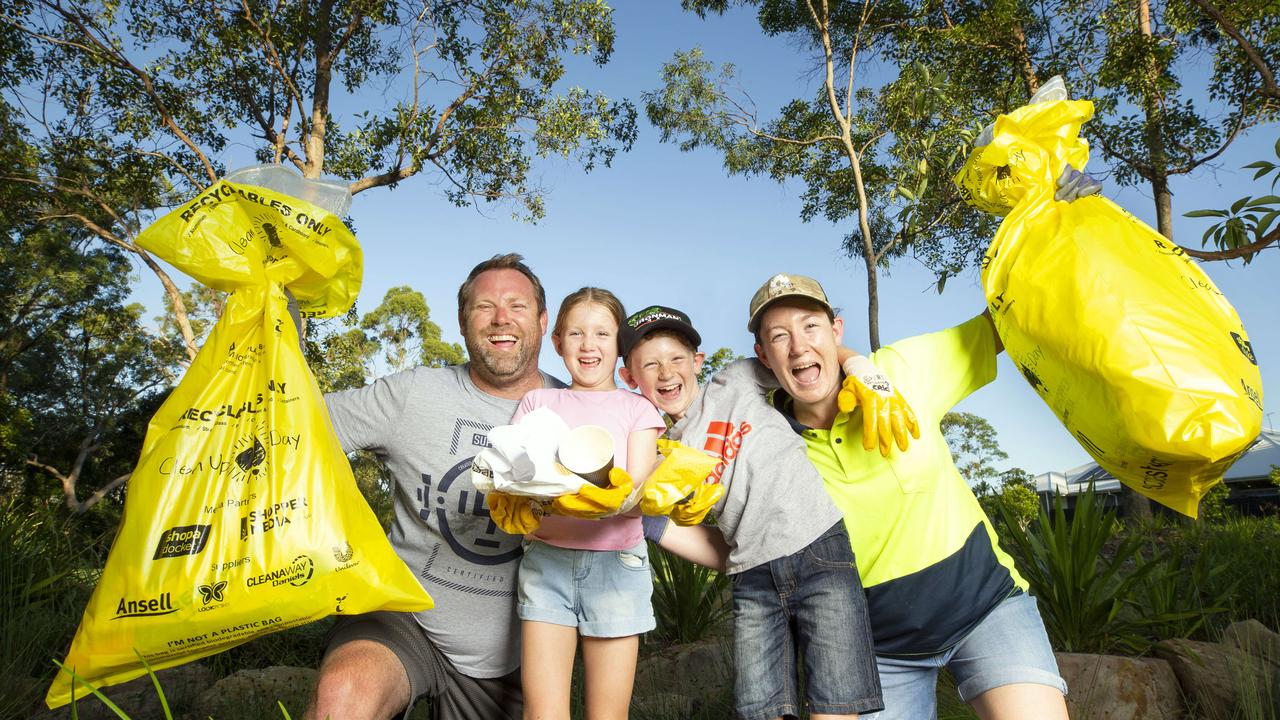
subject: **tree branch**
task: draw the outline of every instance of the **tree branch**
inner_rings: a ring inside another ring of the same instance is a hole
[[[1209,17],[1221,27],[1224,32],[1234,40],[1258,74],[1262,82],[1261,93],[1266,96],[1280,101],[1280,89],[1277,85],[1274,74],[1257,50],[1219,8],[1207,0],[1193,0]]]
[[[1280,240],[1280,226],[1253,243],[1235,248],[1218,251],[1207,251],[1194,249],[1179,245],[1187,255],[1205,261],[1221,261],[1249,257],[1259,252]]]

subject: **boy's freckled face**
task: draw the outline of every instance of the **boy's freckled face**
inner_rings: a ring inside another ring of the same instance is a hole
[[[660,410],[677,419],[681,418],[698,394],[697,377],[704,360],[703,354],[694,352],[676,338],[660,335],[641,342],[630,354],[630,360],[622,375],[632,389],[637,389]]]

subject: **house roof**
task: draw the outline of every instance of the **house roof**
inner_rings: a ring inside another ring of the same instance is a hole
[[[1060,494],[1072,494],[1085,491],[1091,484],[1097,492],[1119,490],[1120,482],[1094,461],[1062,472],[1044,473],[1035,477],[1037,491],[1042,492],[1056,491]],[[1227,471],[1224,476],[1226,482],[1235,482],[1266,477],[1270,473],[1272,465],[1280,466],[1280,431],[1263,429],[1257,440]]]

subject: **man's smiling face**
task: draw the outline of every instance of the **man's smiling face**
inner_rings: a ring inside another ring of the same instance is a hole
[[[841,373],[837,353],[843,332],[843,320],[838,317],[832,320],[822,306],[815,302],[799,298],[785,298],[768,305],[761,318],[755,350],[761,361],[774,372],[781,386],[795,401],[799,407],[822,407],[829,403],[834,405],[841,383]]]
[[[526,276],[514,269],[493,269],[476,276],[464,315],[464,341],[476,372],[485,383],[498,388],[521,381],[536,366],[541,340],[547,329],[547,313],[539,312],[534,287]]]

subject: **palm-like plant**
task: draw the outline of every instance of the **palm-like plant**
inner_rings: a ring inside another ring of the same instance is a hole
[[[656,635],[665,640],[676,642],[691,642],[705,637],[728,617],[732,609],[727,599],[728,579],[719,573],[674,556],[657,546],[650,544],[650,557],[655,576],[653,603],[657,624]]]

